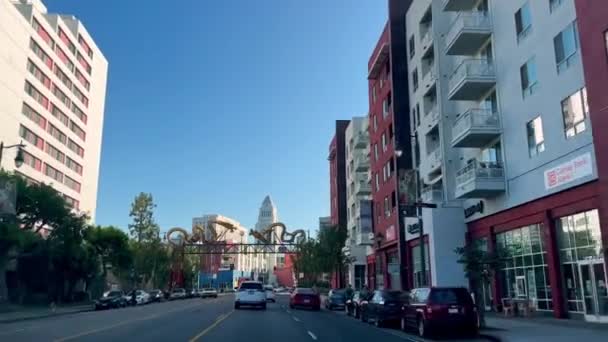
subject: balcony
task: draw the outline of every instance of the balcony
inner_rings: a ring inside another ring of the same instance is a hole
[[[501,134],[501,127],[498,113],[483,109],[469,109],[458,118],[455,122],[452,129],[452,147],[467,148],[480,148],[485,146]]]
[[[384,43],[380,48],[375,58],[370,67],[368,74],[368,79],[377,79],[385,63],[388,59],[390,50],[388,43]]]
[[[357,148],[366,148],[369,144],[369,135],[363,133],[359,133],[354,136],[354,147]]]
[[[443,193],[442,186],[440,185],[435,185],[431,186],[427,186],[422,188],[421,193],[421,199],[423,203],[431,203],[442,202],[443,200]]]
[[[358,229],[356,231],[355,237],[355,241],[356,245],[363,246],[372,245],[372,242],[370,238],[370,232],[363,232],[362,230]]]
[[[442,156],[441,149],[442,148],[438,147],[431,152],[427,155],[424,161],[425,167],[425,171],[429,174],[441,169],[442,163]]]
[[[436,85],[437,75],[435,70],[432,66],[422,77],[422,87],[424,96],[425,96],[429,95],[430,91],[434,89]]]
[[[448,99],[454,101],[460,100],[463,101],[476,101],[480,99],[492,89],[496,84],[496,78],[493,64],[481,59],[467,59],[461,63],[450,77],[449,82],[449,90]]]
[[[361,172],[368,171],[370,167],[370,161],[367,155],[363,154],[357,154],[354,159],[355,163],[355,171],[357,172]]]
[[[464,12],[459,14],[452,24],[450,30],[447,34],[445,39],[447,55],[464,55],[468,56],[475,55],[483,46],[491,36],[492,32],[492,24],[489,15],[485,12]]]
[[[425,113],[425,120],[427,124],[428,128],[429,131],[436,127],[438,124],[440,119],[439,110],[437,105],[434,105],[429,111]]]
[[[433,51],[433,46],[434,40],[433,31],[432,27],[429,27],[427,31],[421,39],[421,45],[422,57],[423,59],[428,57]]]
[[[366,181],[356,181],[354,187],[355,195],[367,195],[371,194],[372,189],[370,183]]]
[[[455,197],[463,199],[468,198],[489,198],[494,197],[505,191],[505,184],[504,169],[500,163],[492,162],[483,162],[475,160],[470,160],[466,166],[457,172],[456,181]]]
[[[443,10],[446,11],[469,11],[473,9],[477,4],[480,1],[476,0],[444,0],[443,5]]]

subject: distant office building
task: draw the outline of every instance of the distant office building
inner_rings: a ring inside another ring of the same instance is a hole
[[[0,4],[0,43],[2,54],[0,65],[0,139],[7,146],[22,142],[26,144],[24,165],[16,170],[14,165],[15,150],[4,150],[1,167],[7,170],[13,170],[32,182],[40,182],[50,184],[63,195],[70,205],[77,210],[85,212],[95,219],[108,66],[108,62],[82,23],[75,16],[49,13],[40,0],[2,0]]]
[[[245,243],[247,238],[247,230],[237,221],[222,215],[216,214],[209,214],[193,218],[192,223],[193,227],[198,226],[207,227],[209,222],[218,221],[227,222],[233,224],[237,229],[231,233],[224,227],[216,223],[212,225],[219,237],[218,241],[223,241],[229,244],[234,244]],[[224,255],[201,255],[201,271],[211,273],[216,273],[221,268],[233,268],[240,271],[249,272],[251,271],[247,255],[239,254],[228,254]],[[212,237],[207,231],[207,239]]]
[[[262,279],[269,283],[276,283],[276,278],[273,273],[276,266],[284,263],[285,254],[269,253],[265,255],[261,254],[251,256],[252,260],[252,268],[258,279]],[[259,209],[258,216],[255,227],[256,231],[260,232],[273,223],[279,222],[278,213],[277,209],[270,196],[268,194],[264,199]],[[272,243],[278,243],[275,238],[275,234],[271,234]],[[281,228],[277,227],[274,231],[280,231]],[[278,248],[275,248],[276,253]]]
[[[325,229],[331,228],[332,227],[332,223],[330,215],[326,217],[319,217],[319,227],[318,225],[319,232]]]

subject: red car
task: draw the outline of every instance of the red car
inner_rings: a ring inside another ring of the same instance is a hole
[[[466,288],[452,287],[431,287],[427,288],[418,288],[411,291],[408,302],[402,306],[401,329],[416,328],[421,337],[429,336],[441,331],[448,331],[459,330],[469,335],[473,335],[477,334],[479,326],[477,310],[469,292]]]
[[[320,295],[311,288],[296,288],[292,293],[290,297],[289,307],[293,309],[296,308],[308,308],[312,309],[316,311],[320,310],[321,302]]]

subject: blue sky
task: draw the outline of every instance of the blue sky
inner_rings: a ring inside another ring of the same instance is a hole
[[[319,216],[329,215],[328,145],[333,134],[334,120],[365,114],[368,108],[367,81],[367,61],[386,20],[386,0],[185,0],[179,1],[141,0],[45,0],[49,11],[73,14],[82,20],[110,63],[100,175],[97,215],[97,224],[128,227],[130,202],[141,191],[153,193],[157,205],[156,218],[163,231],[174,226],[190,227],[192,217],[208,213],[219,213],[234,218],[249,228],[254,225],[259,207],[265,195],[270,194],[278,208],[280,219],[291,228],[317,229]]]

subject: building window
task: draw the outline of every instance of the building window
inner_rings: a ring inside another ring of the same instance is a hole
[[[67,127],[68,127],[70,121],[67,115],[61,111],[58,107],[53,104],[52,103],[51,113],[54,117],[58,119]]]
[[[588,115],[589,107],[588,109],[586,88],[582,88],[582,89],[571,95],[561,102],[565,133],[567,138],[570,138],[583,132],[586,130],[586,119]]]
[[[47,122],[45,118],[29,106],[27,104],[23,103],[22,108],[22,114],[38,125],[40,127],[43,129],[46,129],[46,124]]]
[[[523,97],[525,98],[535,93],[538,87],[538,84],[536,66],[535,57],[533,57],[524,64],[520,69],[521,84]]]
[[[392,141],[394,135],[392,122],[391,125],[390,123],[388,128],[389,138],[389,142],[393,142]]]
[[[583,270],[582,265],[579,269],[579,261],[598,259],[602,258],[603,252],[599,219],[597,209],[557,219],[556,226],[562,275],[565,282],[565,287],[567,306],[568,311],[573,312],[584,312],[584,307],[583,303],[584,299],[583,292],[592,291],[592,288],[584,289],[581,283],[581,276],[579,270]],[[582,280],[584,286],[591,286],[592,281],[588,279]],[[601,284],[602,280],[596,281]],[[588,308],[589,312],[594,309]]]
[[[42,170],[42,161],[31,154],[25,151],[23,151],[24,160],[24,164],[29,166],[38,171]]]
[[[379,191],[379,176],[377,172],[375,175],[375,181],[376,191]]]
[[[79,43],[83,48],[87,54],[90,58],[93,58],[93,52],[89,45],[86,42],[83,37],[79,35],[78,39]]]
[[[69,206],[75,209],[79,209],[79,201],[76,200],[66,195],[64,195],[66,202]]]
[[[543,129],[542,124],[542,118],[539,116],[527,123],[527,130],[528,140],[529,154],[531,157],[541,153],[545,150],[544,137]]]
[[[68,148],[77,154],[81,157],[85,156],[84,155],[84,150],[81,146],[76,143],[71,139],[69,139],[67,144]]]
[[[418,89],[419,85],[418,72],[417,67],[412,73],[412,79],[413,87],[413,91],[415,91]]]
[[[47,143],[45,149],[47,154],[48,154],[58,161],[62,163],[66,162],[65,161],[65,154],[53,146]]]
[[[63,183],[64,176],[63,173],[54,168],[47,164],[45,164],[45,166],[44,173],[49,177],[61,183]]]
[[[90,83],[78,69],[76,69],[75,73],[76,77],[79,81],[85,88],[88,92],[90,89]]]
[[[387,180],[387,172],[386,165],[383,165],[382,171],[383,173],[383,182],[384,184]]]
[[[55,138],[55,139],[64,144],[67,144],[67,136],[61,131],[53,125],[51,124],[49,124],[48,131],[49,134]]]
[[[66,65],[71,72],[74,72],[74,69],[75,67],[73,63],[61,48],[58,47],[60,46],[55,46],[55,51],[60,60]]]
[[[73,113],[77,115],[80,120],[85,124],[87,124],[88,118],[86,114],[77,106],[73,103],[72,104],[71,109]]]
[[[73,179],[67,176],[65,176],[64,179],[64,184],[68,186],[71,189],[79,193],[80,193],[81,188],[81,184]]]
[[[73,93],[85,107],[88,107],[89,101],[87,97],[76,87],[73,87],[72,89]]]
[[[79,52],[77,58],[78,61],[88,74],[91,75],[92,69],[90,65],[89,64]]]
[[[391,216],[391,212],[390,208],[389,199],[387,195],[384,199],[384,209],[385,217],[389,217]]]
[[[86,135],[85,131],[72,121],[70,121],[70,130],[75,133],[78,137],[84,141],[86,140]]]
[[[374,153],[375,161],[378,161],[379,154],[378,151],[378,144],[376,144],[378,143],[374,144]]]
[[[36,19],[33,19],[32,26],[33,28],[44,41],[52,48],[53,48],[55,43],[51,37],[48,33],[40,24]]]
[[[66,107],[70,108],[71,101],[70,101],[69,97],[54,84],[53,85],[53,89],[52,91],[55,96],[63,103],[67,106]]]
[[[43,50],[34,40],[30,40],[30,48],[38,57],[45,64],[51,69],[52,69],[53,63],[51,59]]]
[[[390,173],[394,173],[395,169],[395,164],[394,157],[391,157],[390,161],[389,159],[389,169]]]
[[[377,119],[377,115],[374,114],[373,117],[373,128],[374,132],[376,132],[378,127]]]
[[[68,49],[72,54],[76,55],[76,48],[75,44],[72,43],[66,33],[60,28],[59,29],[59,33],[58,33],[60,38],[68,48]]]
[[[27,128],[21,124],[19,133],[21,138],[22,138],[33,145],[34,145],[40,149],[43,150],[44,146],[44,140]]]
[[[497,251],[503,261],[499,271],[499,278],[502,282],[502,297],[517,298],[528,298],[534,302],[537,310],[552,310],[552,296],[547,261],[547,255],[543,241],[541,225],[536,224],[501,233],[496,235]]]
[[[550,10],[551,14],[553,12],[562,4],[563,0],[549,0]]]
[[[413,36],[411,36],[409,40],[409,54],[411,60],[415,55],[415,37]]]
[[[48,109],[48,99],[29,82],[27,80],[25,83],[25,92],[29,95],[41,105],[46,109],[47,107]]]
[[[36,66],[30,59],[28,59],[27,64],[27,68],[30,73],[43,84],[46,88],[50,89],[51,82],[49,77],[44,74],[41,69]]]
[[[392,99],[391,94],[390,92],[387,96],[387,97],[383,102],[383,118],[386,118],[389,114],[392,103]]]
[[[532,29],[532,18],[530,9],[529,2],[526,2],[515,14],[515,19],[517,38],[518,43],[524,39],[531,33]]]
[[[430,265],[429,248],[428,243],[425,242],[424,254],[425,264],[425,272],[422,272],[421,248],[420,245],[411,248],[412,266],[414,288],[418,288],[428,286],[430,282],[429,281],[428,276],[430,273]]]
[[[608,30],[604,32],[605,44],[607,57],[608,59]]]
[[[382,151],[385,152],[386,152],[387,148],[387,144],[386,133],[383,133],[381,137],[382,147]]]
[[[576,21],[571,23],[561,32],[554,38],[554,45],[557,68],[558,74],[566,70],[574,63],[577,56],[578,46],[578,34]]]
[[[377,99],[377,96],[376,85],[373,85],[372,88],[372,104],[375,104]]]

